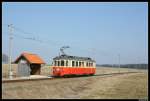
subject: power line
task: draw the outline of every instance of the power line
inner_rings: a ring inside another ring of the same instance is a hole
[[[34,37],[25,37],[20,35],[14,34],[13,34],[15,37],[19,37],[20,38],[34,41],[42,43],[47,44],[51,43],[52,44],[55,46],[57,45],[61,45],[61,46],[64,44],[61,44],[55,41],[55,42],[51,40],[44,40],[44,41],[36,38]],[[88,49],[82,49],[84,48],[75,47],[79,50],[81,50],[86,52],[95,54],[95,51],[98,51],[103,53],[103,55],[106,54],[104,55],[109,55],[111,54],[107,53],[104,51],[96,49],[92,50],[92,51]],[[34,33],[30,33],[23,30],[22,29],[15,26],[12,27],[12,28],[17,31],[27,35],[31,35]]]
[[[24,34],[30,35],[34,33],[31,33],[27,32],[22,29],[15,26],[12,26],[13,30],[15,30]],[[3,24],[5,26],[9,26],[7,24]]]
[[[51,43],[55,45],[61,45],[62,46],[64,44],[61,44],[55,41],[55,42],[51,40],[47,40],[43,41],[44,40],[37,39],[34,37],[29,37],[25,38],[27,37],[21,37],[23,36],[20,37],[19,35],[20,38],[27,39],[34,41],[38,41],[42,43],[46,43],[47,45],[47,41],[49,43]],[[13,26],[13,27],[15,30],[25,34],[29,34],[27,35],[32,34],[32,33],[27,32],[17,27]],[[82,49],[78,47],[79,50],[91,52],[92,51],[90,51],[87,49]],[[18,38],[18,35],[14,35],[17,36]]]
[[[46,44],[49,45],[48,40],[47,42],[36,38],[34,37],[25,37],[21,35],[15,34],[12,35],[15,36],[15,37],[27,40],[38,42],[42,44]],[[54,46],[55,46],[57,45],[50,43]],[[10,35],[6,33],[6,34],[3,35]]]
[[[50,40],[46,40],[44,41],[40,39],[38,39],[34,37],[30,38],[24,38],[27,39],[38,41],[44,43],[48,43],[46,42],[50,43],[49,42],[54,44],[57,45],[61,45],[55,42]],[[32,34],[35,35],[32,33],[30,33],[23,30],[17,27],[13,27],[15,30],[20,32],[24,34],[28,34],[28,35]]]
[[[48,43],[52,43],[54,45],[61,45],[62,46],[64,44],[61,44],[55,41],[55,42],[51,40],[44,40],[44,41],[36,38],[34,37],[25,37],[18,35],[14,34],[14,36],[21,38],[30,40],[35,41],[41,42],[42,43],[46,43],[46,45],[48,41]],[[17,31],[22,33],[25,34],[31,35],[32,33],[27,32],[17,27],[13,26],[13,28]],[[83,51],[92,52],[87,49],[82,49],[78,47],[78,49]]]

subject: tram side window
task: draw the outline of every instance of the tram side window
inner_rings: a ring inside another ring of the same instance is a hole
[[[54,66],[56,66],[56,62],[58,61],[54,61]]]
[[[83,64],[80,66],[84,67],[84,62],[80,62]]]
[[[81,67],[81,62],[79,62],[79,67]]]
[[[72,61],[72,67],[74,67],[75,63],[76,62]]]
[[[58,61],[58,66],[60,66],[60,61]]]
[[[76,67],[78,67],[78,61],[76,61]]]
[[[64,66],[64,60],[61,60],[61,66]]]
[[[86,64],[87,68],[88,66],[88,61]]]
[[[91,67],[93,67],[93,63],[91,63]]]
[[[89,63],[89,67],[91,67],[91,63]]]
[[[68,61],[66,61],[66,66],[68,66]]]

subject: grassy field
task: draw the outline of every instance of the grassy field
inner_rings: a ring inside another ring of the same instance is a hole
[[[102,76],[96,76],[80,77],[76,78],[58,79],[52,80],[32,81],[25,82],[7,83],[3,83],[2,86],[2,98],[5,99],[55,99],[60,98],[64,99],[64,98],[68,99],[72,98],[79,99],[126,99],[135,99],[148,98],[148,73],[146,70],[142,70],[128,69],[121,68],[119,72],[129,72],[131,71],[138,72],[140,73],[136,73],[122,74],[113,76],[109,75]],[[99,67],[96,71],[96,74],[107,74],[116,73],[118,72],[118,68]],[[50,66],[44,66],[42,69],[41,74],[45,75],[49,75],[50,69],[49,71]]]
[[[7,64],[2,64],[2,77],[4,78],[8,78],[9,72],[9,65]],[[16,77],[17,75],[17,66],[19,65],[15,64],[12,64],[12,66],[13,76]]]

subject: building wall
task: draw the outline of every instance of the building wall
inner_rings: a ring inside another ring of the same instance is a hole
[[[30,68],[30,65],[27,60],[23,57],[21,57],[18,61],[18,76],[30,76],[30,70],[31,72]]]
[[[28,76],[26,77],[30,76],[30,68],[28,64],[26,63],[19,63],[18,66],[18,75],[21,76]]]

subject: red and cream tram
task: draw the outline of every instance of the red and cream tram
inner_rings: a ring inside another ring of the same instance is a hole
[[[53,59],[53,64],[52,62],[53,68],[52,66],[53,70],[52,68],[53,72],[53,76],[59,76],[74,75],[91,75],[95,74],[96,69],[96,65],[95,61],[88,57],[83,57],[71,56],[65,55],[61,55],[59,56],[58,56],[54,58]]]

